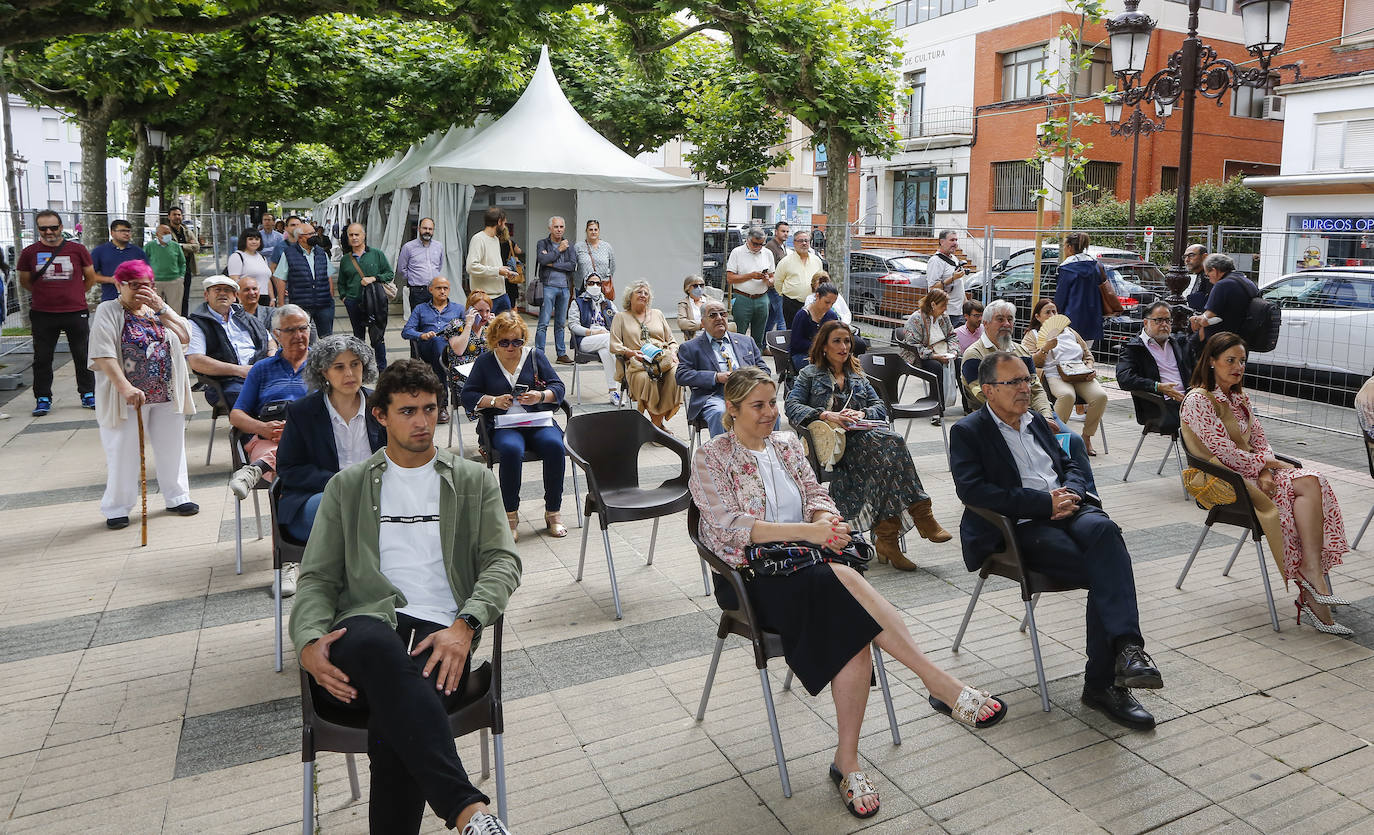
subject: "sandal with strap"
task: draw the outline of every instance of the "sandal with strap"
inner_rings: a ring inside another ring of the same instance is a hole
[[[1002,720],[1008,711],[1006,701],[1000,696],[994,696],[986,691],[980,691],[965,685],[953,708],[931,694],[927,699],[933,709],[962,723],[978,729],[989,728]],[[993,714],[985,719],[978,719],[980,712],[989,701],[996,701],[1000,707]]]
[[[561,522],[560,516],[559,512],[546,512],[544,515],[547,531],[550,536],[557,538],[562,538],[568,536],[568,529]]]
[[[845,775],[832,763],[829,772],[829,776],[839,789],[841,798],[847,809],[855,818],[864,819],[874,816],[880,809],[880,805],[861,813],[854,806],[859,797],[870,796],[880,800],[877,790],[867,775],[861,771],[855,771]]]
[[[518,541],[518,533],[517,529],[519,518],[519,511],[508,511],[506,514],[508,522],[511,532],[513,541]]]

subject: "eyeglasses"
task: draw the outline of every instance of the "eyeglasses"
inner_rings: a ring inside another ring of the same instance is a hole
[[[1145,321],[1152,322],[1167,322],[1171,321],[1171,317],[1167,316],[1162,317],[1146,317]]]
[[[278,328],[274,329],[276,332],[286,334],[296,334],[308,332],[310,328],[309,324],[305,325],[288,328]]]
[[[720,310],[717,310],[706,313],[706,318],[727,318],[727,312]]]
[[[1033,380],[1032,376],[1021,376],[1004,381],[989,381],[983,385],[1005,386],[1016,387],[1025,386],[1029,387]]]
[[[502,348],[521,347],[525,344],[525,340],[521,338],[516,338],[514,339],[502,339],[497,342],[497,345]]]
[[[704,283],[694,283],[689,285],[689,289],[696,288],[704,288]]]
[[[586,285],[600,285],[604,282],[598,279],[590,279],[586,281]]]
[[[56,225],[38,225],[37,229],[41,232],[50,232],[57,231],[61,229],[61,225],[60,224]]]

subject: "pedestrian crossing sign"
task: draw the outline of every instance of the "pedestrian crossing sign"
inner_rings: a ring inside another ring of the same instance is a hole
[[[760,199],[760,187],[747,187],[745,190],[745,199],[748,201],[756,201]]]

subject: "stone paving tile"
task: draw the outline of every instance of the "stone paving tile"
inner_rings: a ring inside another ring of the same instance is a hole
[[[1209,806],[1152,830],[1152,833],[1167,833],[1167,835],[1198,835],[1202,833],[1223,833],[1227,835],[1259,835],[1260,830],[1236,817],[1219,806]]]
[[[1163,824],[1207,806],[1207,799],[1157,767],[1111,740],[1097,744],[1030,767],[1027,772],[1040,783],[1107,830],[1114,832],[1141,831]]]
[[[12,815],[17,818],[52,810],[60,810],[88,801],[108,798],[163,783],[171,778],[174,753],[180,729],[180,721],[42,749]]]
[[[1150,733],[1124,735],[1117,742],[1214,802],[1225,800],[1293,773],[1296,767],[1259,747],[1252,747],[1193,715],[1164,723]]]
[[[5,833],[43,833],[89,831],[107,833],[114,835],[145,835],[145,833],[163,831],[171,783],[160,784],[124,791],[114,795],[62,806],[55,809],[15,818],[7,823]]]
[[[4,709],[5,722],[0,727],[0,758],[20,753],[39,750],[47,736],[62,701],[62,695],[51,695],[34,699],[7,704]]]
[[[139,679],[71,690],[66,695],[51,724],[44,747],[69,743],[177,721],[182,718],[185,708],[185,690],[192,671],[185,669]]]
[[[1306,775],[1343,796],[1374,811],[1374,781],[1369,777],[1374,766],[1374,746],[1366,745],[1357,750],[1314,766],[1306,771]]]
[[[1305,774],[1297,773],[1255,789],[1221,804],[1226,809],[1264,833],[1309,832],[1336,832],[1350,828],[1354,831],[1368,831],[1374,824],[1374,812],[1338,794]]]
[[[84,649],[89,645],[101,616],[93,613],[50,621],[0,628],[0,664]]]
[[[186,718],[176,756],[176,777],[186,777],[266,759],[300,749],[300,700],[299,696]]]
[[[927,807],[924,811],[948,833],[1024,832],[1093,833],[1103,831],[1094,821],[1065,802],[1024,772],[1018,772],[984,784]]]
[[[880,795],[881,813],[874,818],[863,822],[853,818],[840,801],[837,788],[829,776],[829,768],[833,760],[833,748],[800,756],[788,755],[788,767],[793,797],[783,797],[776,766],[743,774],[748,785],[789,832],[840,832],[855,831],[884,820],[893,820],[920,810],[915,801],[896,781],[889,778],[880,767],[861,754],[859,763],[874,781]]]

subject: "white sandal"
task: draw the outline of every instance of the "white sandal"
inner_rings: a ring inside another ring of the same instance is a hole
[[[562,538],[568,536],[568,529],[561,523],[560,512],[546,512],[544,515],[547,531],[550,536],[557,538]]]

